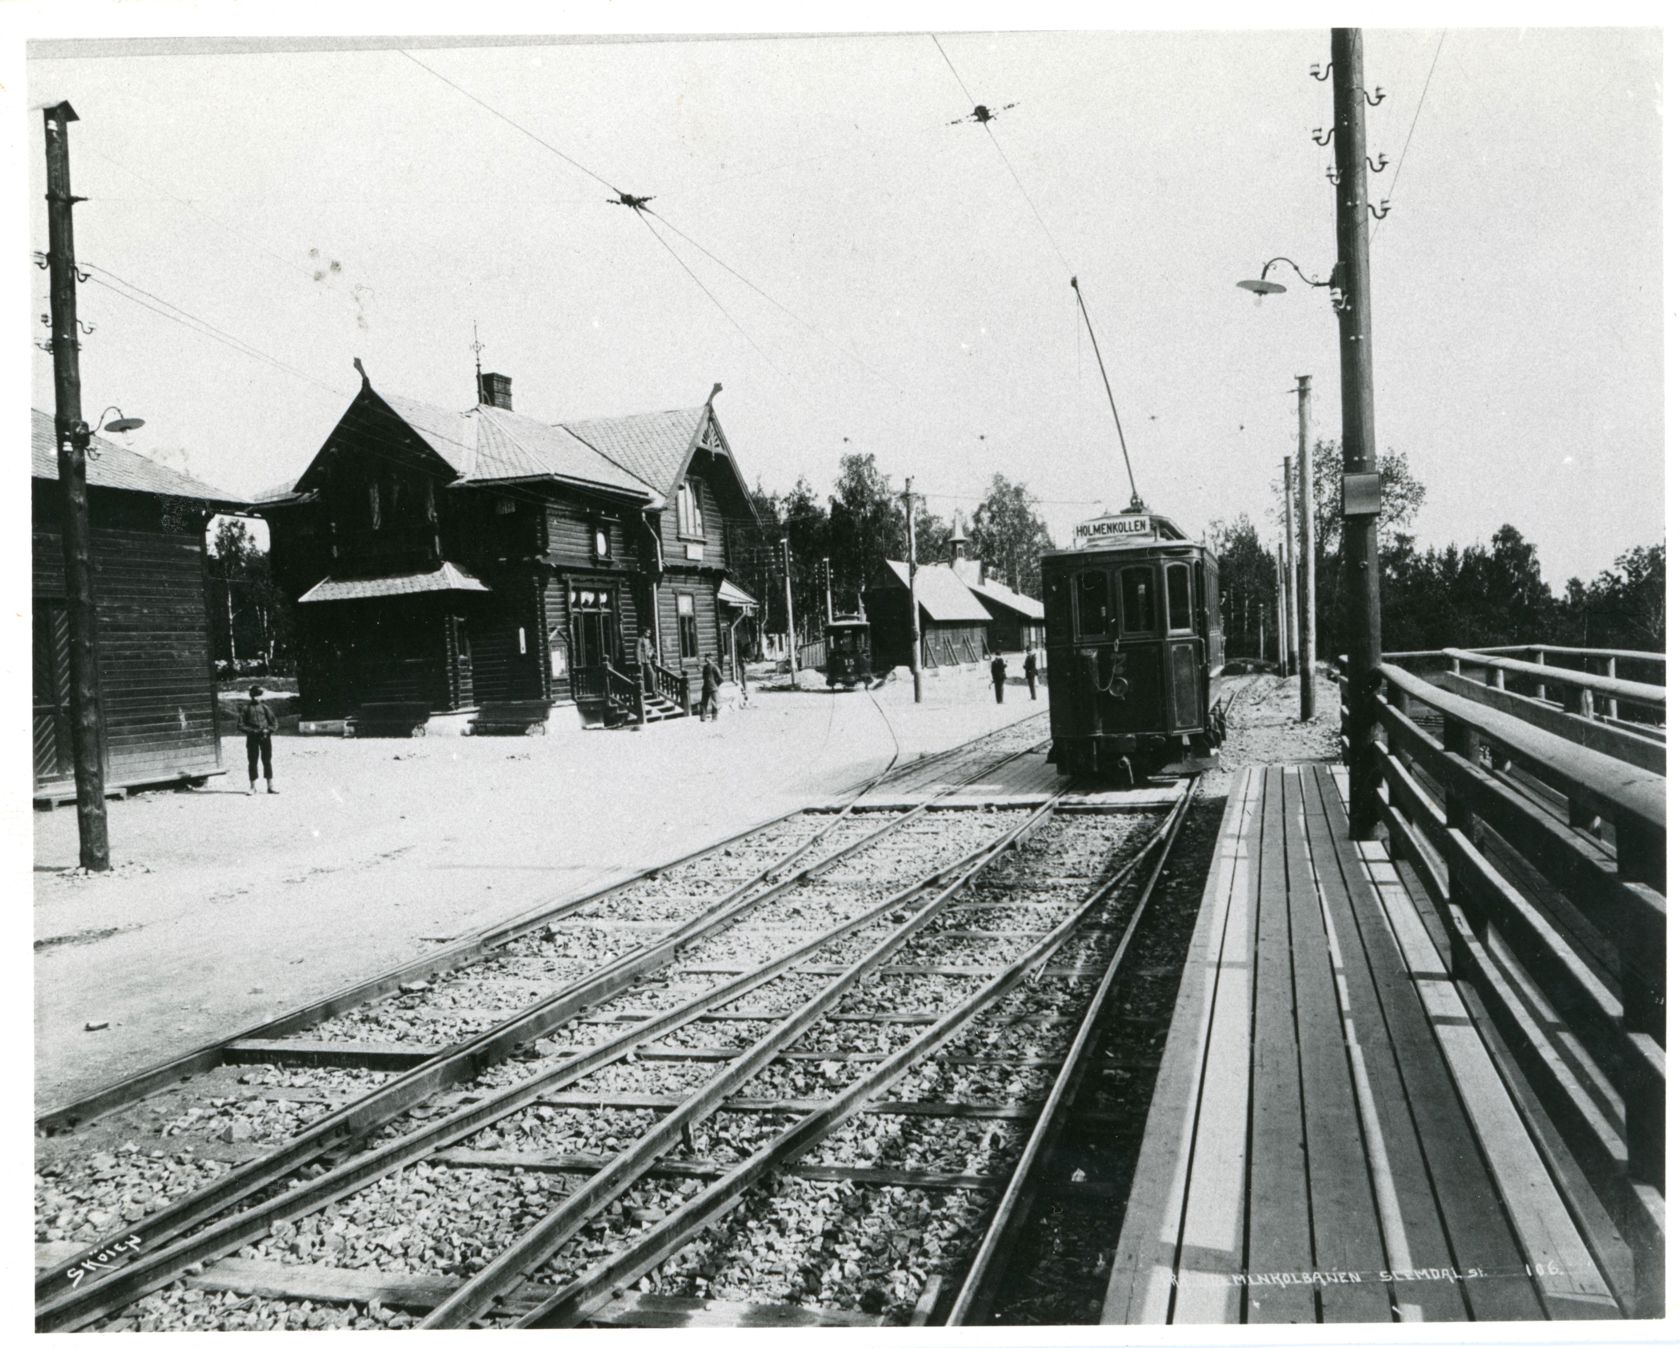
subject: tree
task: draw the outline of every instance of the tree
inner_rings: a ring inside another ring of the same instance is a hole
[[[885,558],[903,558],[905,549],[902,506],[871,452],[842,455],[834,496],[830,500],[830,557],[834,568],[836,604],[844,593],[848,610],[856,606],[863,590],[868,589]]]
[[[1262,656],[1260,637],[1263,630],[1275,631],[1277,569],[1275,557],[1261,542],[1257,530],[1245,513],[1232,522],[1216,521],[1209,528],[1209,545],[1217,559],[1220,582],[1220,600],[1228,656]]]
[[[1039,556],[1055,546],[1048,529],[1024,483],[1011,482],[1003,474],[994,474],[985,497],[975,511],[970,532],[973,554],[986,564],[988,572],[1021,592],[1037,598],[1041,594]]]
[[[256,660],[273,670],[289,667],[294,631],[294,616],[291,606],[273,584],[269,553],[259,549],[244,520],[226,517],[217,523],[211,542],[211,585],[213,604],[212,643],[220,659],[245,661]]]
[[[1666,642],[1666,543],[1636,547],[1618,556],[1612,568],[1602,572],[1584,592],[1586,619],[1583,625],[1583,644],[1616,648],[1663,650]]]

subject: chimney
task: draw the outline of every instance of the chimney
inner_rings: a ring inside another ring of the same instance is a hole
[[[511,377],[498,373],[484,372],[479,375],[479,403],[507,410],[512,411],[511,384]]]

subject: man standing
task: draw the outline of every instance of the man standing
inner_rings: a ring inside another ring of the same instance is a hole
[[[708,654],[705,658],[702,668],[702,698],[700,708],[700,718],[705,721],[709,709],[711,719],[715,722],[718,716],[719,706],[719,691],[724,677],[714,655]]]
[[[1002,656],[994,656],[991,666],[991,675],[994,687],[997,703],[1001,704],[1003,700],[1004,685],[1006,674],[1006,666]]]
[[[1036,700],[1036,682],[1038,671],[1038,665],[1035,651],[1029,650],[1025,656],[1024,665],[1024,673],[1030,696],[1032,700]]]
[[[254,794],[258,775],[259,758],[269,794],[277,794],[273,782],[272,749],[272,734],[278,727],[277,717],[272,707],[263,701],[264,689],[260,686],[252,686],[249,701],[239,708],[238,727],[245,734],[249,783],[247,794]]]
[[[637,642],[636,654],[645,693],[651,694],[655,693],[654,674],[655,647],[653,642],[651,627],[644,627]]]

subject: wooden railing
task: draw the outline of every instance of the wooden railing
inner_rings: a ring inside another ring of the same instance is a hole
[[[1379,665],[1373,711],[1383,736],[1363,768],[1379,780],[1379,816],[1391,857],[1412,866],[1450,944],[1452,972],[1484,1034],[1521,1076],[1512,1093],[1535,1103],[1529,1122],[1555,1175],[1576,1206],[1578,1220],[1605,1260],[1615,1261],[1622,1241],[1632,1256],[1633,1284],[1628,1296],[1636,1315],[1661,1314],[1663,1296],[1666,946],[1665,776],[1581,730],[1591,722],[1564,712],[1573,728],[1559,729],[1504,701],[1462,694],[1464,684],[1511,699],[1509,691],[1448,674],[1440,687],[1390,661]],[[1547,677],[1584,692],[1600,691],[1568,679],[1551,667]]]
[[[600,667],[604,675],[603,688],[606,704],[606,719],[609,724],[646,724],[646,713],[642,686],[639,680],[608,665]]]
[[[606,678],[603,666],[593,665],[577,665],[572,668],[570,675],[573,697],[579,701],[599,701],[607,697]]]
[[[655,693],[680,707],[685,715],[690,713],[689,678],[687,672],[673,670],[655,660],[647,662],[653,673],[653,689]]]

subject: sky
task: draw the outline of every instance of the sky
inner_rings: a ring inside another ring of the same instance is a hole
[[[1295,376],[1312,374],[1314,434],[1340,435],[1336,328],[1326,292],[1297,285],[1260,303],[1234,285],[1278,254],[1327,277],[1336,253],[1329,150],[1310,135],[1331,122],[1331,89],[1308,72],[1329,57],[1328,30],[895,34],[281,52],[35,47],[27,64],[28,106],[69,98],[76,223],[87,413],[113,403],[148,422],[126,442],[233,492],[256,493],[300,474],[354,394],[359,356],[377,389],[465,409],[473,400],[474,323],[485,368],[511,375],[515,409],[547,421],[699,405],[719,381],[718,412],[747,478],[784,491],[803,475],[826,495],[843,452],[872,451],[897,485],[909,474],[933,511],[972,510],[994,472],[1028,483],[1055,535],[1130,496],[1114,424],[1068,278],[1080,278],[1144,500],[1194,533],[1245,512],[1270,536],[1271,484],[1296,441]],[[1429,494],[1415,525],[1420,546],[1483,541],[1508,522],[1534,543],[1553,587],[1663,536],[1662,37],[1656,29],[1367,29],[1368,144],[1390,160],[1369,195],[1393,200],[1371,243],[1378,445],[1405,454]],[[23,140],[31,248],[47,246],[38,115]],[[34,405],[52,409],[50,357],[34,352]],[[610,202],[621,191],[652,196],[653,220]],[[30,271],[32,313],[46,310],[47,274]],[[979,102],[1000,110],[989,128],[960,119]]]

